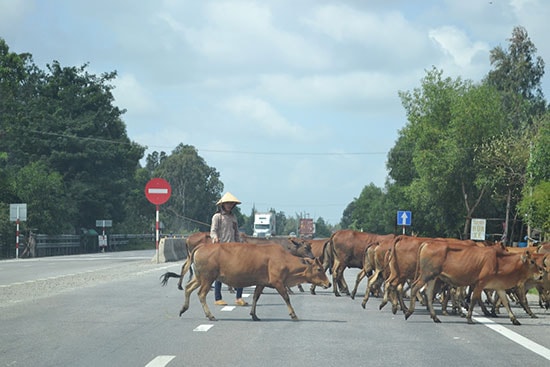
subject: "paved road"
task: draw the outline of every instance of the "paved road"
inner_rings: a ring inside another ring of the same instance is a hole
[[[248,307],[231,307],[232,295],[224,290],[224,298],[230,303],[230,307],[213,306],[213,294],[208,295],[210,306],[218,321],[210,322],[205,317],[196,295],[192,297],[190,310],[178,318],[184,294],[176,288],[175,278],[165,287],[159,286],[159,277],[166,271],[179,271],[181,263],[154,264],[150,261],[155,251],[141,251],[17,260],[0,261],[0,366],[115,366],[119,367],[232,366],[402,366],[462,366],[466,365],[531,366],[547,365],[550,360],[550,314],[531,304],[539,319],[531,319],[516,307],[514,311],[523,325],[514,327],[505,315],[495,319],[476,318],[477,325],[467,325],[464,319],[454,316],[441,316],[442,324],[434,324],[421,306],[406,322],[401,314],[393,315],[388,307],[378,311],[379,299],[371,298],[365,311],[360,307],[361,300],[334,296],[330,290],[320,290],[316,296],[305,293],[291,294],[291,301],[301,321],[291,321],[281,296],[268,289],[260,299],[257,312],[262,322],[251,321]],[[349,269],[345,273],[349,284],[354,281],[356,271]],[[252,288],[245,288],[245,296],[251,299]]]

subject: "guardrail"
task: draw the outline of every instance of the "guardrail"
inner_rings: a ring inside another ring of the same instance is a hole
[[[112,234],[108,236],[108,249],[115,251],[123,249],[125,245],[129,244],[130,240],[135,239],[142,240],[146,240],[154,242],[155,240],[155,234]]]
[[[81,238],[77,235],[54,235],[36,234],[36,257],[68,255],[81,253]]]

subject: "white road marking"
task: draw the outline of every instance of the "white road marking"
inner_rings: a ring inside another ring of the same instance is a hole
[[[483,317],[473,317],[473,319],[496,332],[531,351],[539,355],[548,360],[550,360],[550,349],[536,343],[529,339],[524,337],[509,329],[487,318]]]
[[[193,330],[193,331],[204,332],[208,331],[208,330],[214,326],[213,324],[204,324],[200,325],[194,329]]]
[[[167,365],[171,360],[175,358],[175,356],[163,355],[165,356],[158,356],[147,364],[145,367],[163,367]]]

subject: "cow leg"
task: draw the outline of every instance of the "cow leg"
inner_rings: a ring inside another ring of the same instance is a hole
[[[185,274],[186,271],[185,270],[186,264],[189,258],[187,258],[183,264],[181,270],[181,275],[178,281],[177,286],[179,290],[183,290],[182,284],[183,278]]]
[[[466,316],[468,324],[474,324],[473,319],[472,321],[473,310],[477,302],[478,303],[479,303],[482,308],[485,306],[480,304],[482,303],[481,294],[483,289],[483,285],[477,284],[473,287],[471,294],[470,304],[469,304],[467,316]]]
[[[357,292],[358,286],[361,281],[365,278],[366,274],[365,270],[364,269],[360,269],[362,270],[357,274],[355,285],[350,295],[352,299],[354,299]],[[367,291],[368,293],[368,289],[367,287]]]
[[[425,289],[425,292],[427,307],[434,322],[439,323],[441,323],[440,319],[437,316],[434,309],[433,304],[434,294],[434,290],[436,285],[436,281],[435,279],[428,282]]]
[[[397,305],[398,303],[401,308],[402,312],[406,313],[408,309],[406,305],[404,300],[405,296],[405,283],[401,282],[397,286],[394,292],[394,297],[392,309],[393,313],[395,314],[397,310]],[[411,294],[411,299],[412,297],[412,292]]]
[[[504,306],[508,312],[509,317],[511,321],[514,325],[521,325],[514,314],[513,313],[510,307],[508,299],[506,295],[506,291],[502,290],[497,290],[497,293],[501,299],[502,302]]]
[[[334,295],[338,297],[341,296],[339,289],[338,289],[341,283],[340,279],[343,277],[343,270],[340,270],[341,266],[340,262],[337,260],[335,260],[333,266],[333,287]]]
[[[377,268],[372,275],[368,277],[366,290],[362,303],[362,307],[365,309],[370,295],[371,289],[378,280],[378,279],[380,272]]]
[[[311,285],[310,290],[310,294],[315,295],[316,295],[315,289],[316,287],[315,285]]]
[[[410,305],[408,309],[405,313],[405,318],[406,320],[411,316],[415,309],[415,305],[417,296],[417,294],[422,287],[426,284],[426,282],[423,278],[419,277],[413,282],[411,286],[410,299]]]
[[[256,285],[253,297],[253,302],[250,313],[251,316],[254,321],[260,321],[256,314],[256,308],[257,302],[265,287],[264,286]]]
[[[532,318],[538,318],[532,311],[530,308],[526,295],[525,285],[523,284],[522,284],[517,287],[516,294],[517,297],[519,302],[522,306],[526,312]]]
[[[206,301],[206,297],[211,288],[212,284],[213,283],[215,279],[211,279],[213,280],[203,281],[198,292],[198,296],[201,304],[205,313],[205,316],[211,321],[216,321],[216,319],[212,313],[211,312],[208,306]]]
[[[181,316],[185,311],[189,309],[190,297],[191,293],[200,286],[200,284],[199,280],[195,277],[189,282],[188,282],[185,288],[185,299],[184,304],[181,309],[179,314],[180,318]]]
[[[287,291],[286,292],[286,287],[282,284],[274,284],[274,286],[285,302],[287,306],[289,313],[290,316],[292,320],[298,320],[298,318],[290,302],[290,298]]]

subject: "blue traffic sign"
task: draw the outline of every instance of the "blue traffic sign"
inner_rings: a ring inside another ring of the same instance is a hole
[[[397,214],[397,225],[408,226],[410,226],[411,225],[412,215],[411,211],[398,211]]]

